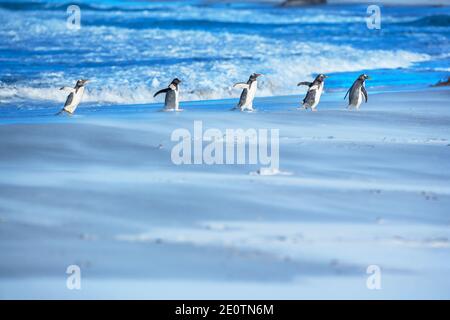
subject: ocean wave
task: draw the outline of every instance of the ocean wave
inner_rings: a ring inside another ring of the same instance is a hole
[[[148,2],[144,4],[131,6],[125,2],[120,6],[83,3],[56,3],[26,2],[0,2],[0,10],[12,13],[41,15],[43,10],[47,14],[65,13],[68,6],[74,4],[80,7],[83,17],[87,17],[89,25],[104,26],[111,26],[135,29],[147,29],[153,27],[178,27],[182,26],[199,28],[212,26],[217,28],[224,27],[232,28],[243,27],[250,25],[256,28],[262,28],[286,26],[297,26],[305,24],[361,23],[365,21],[364,15],[343,9],[335,11],[325,12],[311,8],[307,12],[298,10],[283,11],[283,15],[278,10],[258,10],[256,15],[254,8],[236,7],[224,7],[219,10],[213,6],[198,1],[179,4],[175,2],[170,5],[152,2]],[[384,21],[392,21],[393,17],[386,15]]]
[[[70,4],[79,6],[83,14],[90,15],[95,14],[96,18],[89,25],[104,26],[113,26],[135,29],[155,27],[161,28],[183,26],[214,27],[218,28],[222,27],[237,28],[252,25],[257,28],[265,28],[281,26],[297,26],[307,24],[365,23],[366,16],[359,11],[349,10],[345,7],[332,10],[317,9],[312,7],[307,10],[300,8],[292,8],[288,10],[283,10],[281,15],[279,10],[269,10],[265,7],[257,9],[253,6],[221,6],[219,10],[213,3],[199,0],[162,2],[139,2],[117,1],[98,3],[80,0],[75,2],[21,1],[0,1],[0,10],[7,10],[11,12],[31,12],[40,15],[43,11],[56,13],[61,12],[65,13]],[[417,19],[412,16],[399,16],[383,13],[383,22],[419,26],[449,26],[449,15],[432,15],[428,17]],[[127,19],[121,19],[126,15]]]
[[[247,80],[248,75],[256,71],[266,74],[259,83],[258,96],[267,96],[297,94],[301,91],[296,85],[299,81],[311,79],[317,72],[332,73],[357,71],[362,70],[404,68],[414,63],[431,59],[428,55],[414,53],[406,51],[394,51],[378,50],[367,52],[348,46],[334,46],[323,44],[315,44],[314,48],[303,47],[301,56],[281,58],[277,54],[263,59],[251,60],[247,63],[237,60],[182,63],[167,66],[158,70],[150,66],[124,68],[120,68],[113,73],[92,75],[94,82],[89,86],[83,101],[88,103],[135,104],[161,102],[162,97],[153,98],[154,92],[169,83],[172,78],[176,76],[182,79],[182,97],[183,101],[235,98],[239,95],[238,91],[232,88],[233,83]],[[8,84],[0,85],[0,101],[23,101],[27,100],[63,102],[67,94],[58,90],[59,87],[73,85],[74,77],[70,78],[65,74],[60,72],[47,74],[33,82]],[[313,49],[320,48],[322,55],[318,57]],[[47,82],[43,87],[38,87],[44,82],[43,78]]]
[[[133,6],[127,5],[124,1],[121,6],[102,4],[95,4],[77,1],[73,2],[47,2],[25,1],[0,1],[0,9],[4,9],[14,11],[64,11],[71,5],[75,5],[79,6],[81,10],[104,12],[115,12],[119,11],[128,12],[141,12],[145,10],[167,11],[167,7],[149,2],[144,5],[136,5],[136,2]]]
[[[450,15],[433,15],[425,17],[406,22],[399,23],[399,24],[406,25],[421,27],[450,27]]]

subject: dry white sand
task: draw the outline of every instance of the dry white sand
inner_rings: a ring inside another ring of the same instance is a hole
[[[11,115],[0,121],[0,298],[288,298],[450,298],[450,125],[449,90],[444,88],[413,92],[371,94],[359,113],[345,111],[341,93],[325,95],[317,113],[295,110],[299,97],[280,97],[257,99],[255,113],[229,112],[234,101],[187,102],[182,113],[158,113],[160,105],[82,108],[75,117],[52,117],[53,110],[37,110],[27,118]],[[193,120],[202,120],[205,128],[280,128],[280,170],[286,174],[262,176],[251,174],[259,169],[259,165],[173,165],[170,159],[170,133],[178,127],[192,130]],[[80,265],[82,272],[82,291],[71,291],[66,288],[66,267],[72,264]],[[377,264],[382,270],[382,290],[368,290],[366,267]]]

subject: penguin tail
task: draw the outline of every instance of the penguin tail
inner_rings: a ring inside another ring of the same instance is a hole
[[[62,108],[61,110],[53,115],[58,116],[65,112],[64,108],[63,110]]]

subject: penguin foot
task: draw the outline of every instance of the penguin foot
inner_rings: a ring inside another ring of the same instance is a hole
[[[184,110],[185,109],[166,108],[165,108],[160,111],[167,112],[180,112]]]
[[[246,107],[244,108],[240,108],[240,111],[243,112],[252,112],[254,111],[253,107]]]
[[[57,116],[58,116],[62,114],[67,114],[71,116],[73,115],[73,113],[65,109],[63,109],[61,110],[54,115]]]

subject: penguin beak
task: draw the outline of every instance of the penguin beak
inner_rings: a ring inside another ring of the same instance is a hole
[[[331,76],[325,75],[324,74],[324,78],[329,78]]]
[[[366,80],[371,80],[373,79],[369,76],[367,76]]]
[[[263,76],[263,74],[260,74],[256,73],[255,76],[258,77]]]

